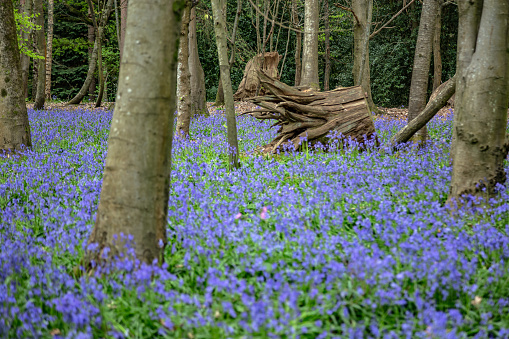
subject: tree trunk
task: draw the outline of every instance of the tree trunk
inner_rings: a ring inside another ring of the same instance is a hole
[[[458,79],[453,132],[456,136],[455,145],[452,151],[453,165],[449,203],[458,202],[465,194],[489,199],[496,193],[497,185],[504,185],[506,178],[504,164],[509,148],[509,141],[506,136],[509,83],[509,0],[499,0],[469,1],[463,0],[458,3],[460,23],[458,37]]]
[[[258,70],[263,70],[265,74],[277,79],[279,79],[278,70],[278,64],[281,58],[281,56],[276,52],[269,52],[264,55],[260,54],[254,57],[246,64],[243,77],[237,91],[234,95],[234,100],[242,100],[256,96],[257,91],[260,89],[262,95],[265,93],[263,88],[260,88],[260,80],[258,74]]]
[[[231,83],[229,62],[227,52],[226,25],[226,0],[212,0],[212,5],[214,20],[214,27],[215,31],[219,62],[225,100],[225,110],[227,122],[228,148],[229,163],[230,169],[237,168],[239,167],[238,158],[239,153],[237,135],[236,120],[233,93]]]
[[[391,145],[394,147],[401,143],[409,141],[413,135],[429,122],[441,108],[445,106],[450,98],[454,95],[456,88],[456,76],[455,76],[442,84],[432,95],[424,110],[395,135],[391,139]]]
[[[442,8],[439,2],[439,7],[437,11],[437,14],[435,23],[433,45],[433,63],[434,67],[433,76],[433,92],[441,85],[442,81],[442,70],[441,47],[441,26],[442,22],[441,18]]]
[[[17,36],[13,5],[12,1],[5,1],[0,4],[0,56],[0,99],[0,154],[4,151],[11,152],[15,152],[20,150],[24,147],[32,147],[31,136],[28,117],[23,90],[21,73],[20,52],[18,46]]]
[[[94,51],[96,35],[95,34],[95,29],[93,25],[89,25],[88,28],[88,36],[87,34],[89,46],[88,51],[88,60],[91,60],[96,56],[93,54],[97,52],[97,50]],[[88,96],[89,100],[94,100],[95,102],[96,96],[96,79],[94,75],[93,74],[90,84],[88,88]],[[90,20],[92,18],[92,14],[89,8],[89,16]],[[94,67],[94,71],[95,73],[95,69]]]
[[[438,0],[426,0],[423,4],[416,46],[412,75],[409,99],[408,111],[408,122],[414,119],[425,108],[427,100],[428,83],[432,49],[436,16],[439,8]],[[427,131],[425,126],[415,134],[413,138],[415,142],[425,142],[427,137]]]
[[[51,85],[52,63],[52,49],[53,41],[54,9],[54,0],[48,0],[48,24],[47,39],[46,62],[46,80],[45,95],[47,100],[51,100]]]
[[[30,57],[24,53],[21,53],[21,74],[22,82],[24,97],[28,99],[28,83],[30,67]],[[30,16],[32,11],[32,0],[26,0],[23,5],[23,12],[25,16]],[[31,45],[31,34],[27,32],[22,32],[21,34],[24,41],[26,41],[27,47]]]
[[[319,0],[309,0],[305,2],[304,29],[304,38],[302,60],[302,72],[300,85],[305,85],[317,90],[320,90],[318,72],[318,40],[319,18]]]
[[[102,47],[103,27],[98,27],[97,31],[98,31],[97,35],[98,39],[98,77],[100,89],[95,103],[95,107],[97,108],[101,106],[103,98],[105,81],[104,78],[103,66]]]
[[[206,92],[204,71],[200,62],[198,51],[197,39],[196,24],[197,20],[196,19],[195,8],[193,7],[191,11],[191,19],[189,27],[189,68],[191,76],[190,80],[191,82],[191,110],[192,114],[203,114],[208,115],[208,112],[206,104]]]
[[[273,141],[258,150],[262,153],[276,153],[280,150],[289,149],[299,150],[305,138],[310,146],[319,142],[327,148],[341,134],[342,139],[353,139],[362,147],[367,139],[374,138],[375,128],[361,87],[338,88],[332,91],[316,92],[308,87],[304,88],[293,88],[259,71],[260,80],[272,95],[253,98],[252,101],[264,109],[243,113],[250,114],[259,120],[271,119],[276,120],[275,126],[279,126],[278,134]],[[334,136],[330,137],[329,132],[335,132]]]
[[[82,87],[77,95],[66,104],[80,104],[89,89],[91,83],[94,76],[95,70],[97,63],[99,55],[99,50],[101,46],[101,41],[98,40],[101,38],[98,33],[95,40],[94,49],[92,53],[92,57],[90,60],[89,67],[85,81]],[[113,0],[108,0],[106,7],[102,11],[100,20],[97,25],[96,31],[100,30],[97,28],[104,28],[106,24],[112,9],[113,5]]]
[[[125,52],[120,69],[119,84],[116,104],[111,126],[102,187],[95,226],[88,241],[89,245],[93,243],[98,245],[96,251],[89,247],[86,258],[86,268],[94,267],[92,260],[96,263],[107,261],[120,253],[126,254],[127,237],[131,237],[135,241],[131,245],[137,258],[143,263],[152,264],[156,259],[161,265],[166,244],[167,216],[170,179],[173,112],[168,112],[168,107],[175,107],[176,59],[167,57],[177,54],[181,10],[172,0],[130,0],[129,5],[129,14],[125,46]]]
[[[377,113],[380,113],[372,98],[370,80],[369,49],[369,40],[372,17],[373,0],[354,0],[352,3],[352,10],[355,15],[353,19],[354,29],[354,55],[353,74],[354,84],[362,86],[365,93],[370,111]]]
[[[121,18],[120,23],[120,39],[119,43],[120,47],[120,60],[122,59],[123,53],[124,43],[125,39],[126,25],[128,14],[128,1],[130,0],[119,0],[120,2],[120,14]]]
[[[301,61],[302,38],[302,34],[299,30],[296,33],[295,57],[295,79],[294,86],[299,86],[301,81],[302,68]],[[292,0],[292,26],[297,29],[301,28],[300,27],[299,23],[298,6],[298,0]]]
[[[218,86],[216,94],[216,98],[214,104],[214,106],[221,106],[225,104],[224,94],[223,87],[222,79],[222,75],[220,74],[219,80],[218,82]]]
[[[41,59],[37,59],[37,88],[34,103],[34,109],[44,109],[45,97],[46,73],[46,63],[45,59],[46,53],[46,45],[44,29],[44,17],[43,0],[34,0],[34,13],[39,14],[35,19],[35,23],[40,26],[40,30],[36,31],[37,54],[44,57]]]
[[[176,132],[177,136],[184,138],[189,136],[190,123],[191,119],[191,89],[189,65],[189,29],[191,6],[192,5],[191,1],[186,1],[186,5],[182,17],[178,58],[177,83],[177,119]]]
[[[327,91],[329,90],[329,85],[331,65],[330,60],[330,35],[329,4],[329,0],[324,0],[324,13],[325,43],[325,58],[324,81],[324,90]]]

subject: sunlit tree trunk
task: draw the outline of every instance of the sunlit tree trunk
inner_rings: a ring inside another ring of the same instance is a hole
[[[497,185],[503,185],[507,179],[504,164],[509,148],[509,141],[506,135],[509,86],[509,0],[460,0],[458,4],[459,18],[457,65],[458,82],[457,83],[453,132],[455,137],[455,144],[452,150],[453,169],[452,173],[450,203],[466,194],[487,198],[492,197],[496,192]]]
[[[95,42],[96,40],[95,29],[93,25],[88,25],[88,34],[87,34],[89,46],[88,51],[88,59],[90,62],[93,58],[97,58],[97,51],[97,47],[94,51],[94,47],[96,47]],[[90,84],[88,88],[88,96],[89,100],[95,100],[96,98],[96,79],[94,75],[91,78]],[[89,8],[89,19],[92,20],[92,14]],[[97,66],[94,66],[94,72],[96,67]],[[89,66],[90,68],[90,63]]]
[[[177,59],[172,57],[177,53],[182,8],[178,2],[169,0],[130,0],[129,5],[129,14],[124,51],[120,73],[116,104],[111,125],[101,193],[95,226],[89,238],[89,244],[96,243],[99,249],[93,251],[90,246],[86,259],[88,268],[93,267],[92,261],[99,262],[125,252],[125,240],[119,235],[132,236],[134,243],[134,251],[138,259],[142,262],[150,264],[156,259],[162,264],[164,248],[166,244],[167,216],[170,179],[173,114],[168,108],[174,107],[175,101],[176,70]],[[110,257],[104,248],[109,248]]]
[[[122,59],[123,53],[124,44],[126,28],[126,24],[128,15],[128,1],[130,0],[119,0],[120,2],[120,14],[121,18],[120,23],[120,35],[119,39],[120,39],[119,43],[120,47],[120,59]]]
[[[21,72],[23,91],[25,98],[28,98],[28,83],[30,64],[30,57],[22,52],[21,55]],[[23,0],[23,14],[30,17],[32,10],[32,0]],[[22,32],[21,34],[23,38],[27,45],[27,47],[31,45],[31,34],[28,32]]]
[[[191,6],[192,5],[191,1],[186,1],[186,5],[182,17],[178,58],[177,81],[177,117],[176,134],[180,137],[184,138],[189,135],[191,116],[191,86],[190,79],[191,75],[189,69],[189,29]]]
[[[35,19],[35,23],[41,27],[35,34],[36,38],[37,54],[43,58],[37,60],[37,88],[35,96],[34,105],[34,109],[44,109],[45,97],[46,73],[46,45],[44,29],[44,19],[43,0],[34,0],[34,13],[39,14]]]
[[[427,97],[429,74],[434,33],[436,15],[439,8],[438,0],[425,0],[423,4],[415,52],[410,90],[408,110],[408,122],[414,119],[425,108],[427,101]],[[425,142],[427,138],[427,130],[425,126],[412,137],[415,142]]]
[[[319,18],[319,0],[309,0],[305,2],[304,27],[304,38],[302,58],[302,71],[300,85],[306,85],[319,90],[318,63],[318,40]]]
[[[294,86],[299,86],[301,81],[301,77],[302,67],[301,60],[302,38],[302,34],[300,30],[296,32],[295,58],[295,79]],[[298,8],[298,0],[292,0],[292,24],[294,28],[300,29],[299,21]]]
[[[48,23],[47,38],[46,61],[46,80],[45,95],[47,100],[51,100],[51,84],[52,62],[52,53],[53,39],[54,11],[54,0],[48,0]]]
[[[220,69],[225,101],[225,111],[227,122],[228,151],[230,169],[239,167],[238,158],[239,153],[237,136],[237,132],[235,110],[230,74],[230,68],[227,51],[226,26],[226,0],[212,0],[212,5],[214,20],[214,24]]]
[[[442,81],[442,69],[441,46],[441,31],[442,19],[441,21],[442,5],[441,7],[442,0],[439,0],[439,7],[437,11],[437,16],[436,16],[434,33],[433,44],[433,63],[434,67],[433,76],[433,92],[441,85]]]
[[[31,147],[31,136],[23,88],[21,73],[20,52],[18,47],[16,27],[14,17],[14,12],[12,0],[0,2],[0,108],[0,154],[4,151],[13,152],[20,150],[22,146]]]
[[[371,91],[370,69],[369,60],[369,40],[372,17],[373,0],[352,0],[352,9],[355,15],[353,19],[354,29],[354,51],[353,74],[354,84],[362,86],[365,93],[369,108],[371,112],[380,113],[373,101]]]
[[[325,58],[324,81],[324,90],[327,91],[329,90],[330,72],[331,68],[330,57],[330,35],[329,4],[329,0],[324,0],[324,17],[325,39]]]
[[[191,110],[192,114],[208,114],[206,103],[205,75],[199,57],[197,40],[196,21],[196,11],[194,6],[191,11],[191,19],[189,27],[189,68],[191,76],[190,80],[191,82]]]

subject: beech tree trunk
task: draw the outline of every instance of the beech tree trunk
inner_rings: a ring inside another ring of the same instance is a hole
[[[435,25],[433,43],[433,63],[434,67],[433,76],[433,92],[442,84],[442,70],[441,47],[441,28],[442,22],[441,18],[442,8],[441,4],[442,0],[439,0],[439,6],[437,11],[437,15],[435,21]]]
[[[20,52],[18,46],[16,27],[14,16],[14,10],[12,1],[2,1],[0,4],[0,110],[0,153],[7,152],[15,152],[21,150],[23,146],[29,148],[32,146],[30,129],[23,88],[21,73]]]
[[[461,204],[465,194],[485,198],[489,198],[495,195],[497,186],[505,184],[506,176],[504,165],[509,149],[509,141],[506,136],[509,89],[509,0],[495,0],[473,1],[462,0],[458,2],[459,18],[458,58],[457,65],[458,79],[453,132],[455,136],[455,144],[452,150],[452,171],[450,203],[456,202]]]
[[[318,72],[318,41],[319,19],[319,0],[307,0],[305,3],[304,26],[304,38],[302,58],[302,71],[300,85],[304,85],[319,90],[320,90]]]
[[[329,0],[324,0],[324,16],[325,40],[324,45],[325,43],[325,58],[324,81],[324,90],[327,91],[329,90],[329,85],[331,65],[330,60],[330,33],[329,10]]]
[[[432,49],[436,16],[439,8],[438,0],[425,0],[423,4],[416,46],[412,75],[409,99],[408,111],[408,122],[414,119],[425,107],[427,100],[428,83]],[[413,138],[415,142],[425,142],[427,138],[427,131],[425,126],[415,134]]]
[[[182,18],[179,49],[178,56],[177,85],[177,119],[176,132],[177,136],[184,138],[189,136],[190,123],[191,119],[191,86],[190,79],[191,75],[189,69],[189,29],[191,6],[191,1],[186,1],[186,5],[183,12]]]
[[[52,49],[53,41],[54,9],[54,0],[48,0],[48,23],[47,38],[46,61],[46,78],[45,95],[47,100],[51,100],[51,85],[52,63]]]
[[[353,74],[354,84],[362,86],[365,93],[370,111],[377,113],[380,113],[372,98],[370,80],[369,49],[369,40],[372,17],[373,0],[354,0],[352,3],[352,10],[355,15],[353,19],[354,27],[354,53]]]
[[[301,60],[302,38],[302,34],[300,30],[296,32],[295,58],[295,80],[294,85],[299,87],[301,80],[301,75],[302,69]],[[298,12],[298,0],[292,0],[292,25],[295,29],[300,29],[300,22]]]
[[[34,13],[39,14],[35,19],[35,23],[41,27],[35,34],[36,38],[37,54],[43,57],[42,59],[37,59],[37,88],[34,103],[34,109],[44,109],[45,97],[46,73],[46,59],[45,61],[46,53],[46,45],[44,29],[44,19],[43,0],[34,0]]]
[[[94,75],[99,55],[99,50],[101,47],[101,41],[98,40],[103,37],[100,37],[98,33],[98,29],[96,29],[96,37],[92,53],[92,57],[89,63],[89,67],[85,81],[82,87],[76,96],[67,103],[67,105],[72,104],[77,104],[81,103],[81,102],[88,91]],[[108,0],[106,7],[103,10],[99,22],[96,24],[98,28],[104,28],[106,24],[113,7],[113,0]],[[91,14],[94,15],[94,13]]]
[[[225,110],[227,122],[228,151],[230,169],[239,168],[238,158],[239,152],[237,136],[237,132],[235,111],[233,94],[230,75],[230,69],[227,52],[226,25],[226,0],[212,0],[212,5],[214,20],[214,28],[216,36],[216,41],[223,88],[225,101]]]
[[[89,45],[90,43],[88,50],[88,60],[93,60],[91,59],[95,57],[94,53],[96,53],[97,49],[94,51],[96,35],[95,34],[95,29],[93,25],[89,25],[88,28],[88,34],[87,34]],[[95,76],[92,76],[90,84],[88,90],[88,96],[89,100],[94,100],[95,102],[96,96],[96,80]],[[91,21],[92,19],[92,14],[89,8],[89,17]]]
[[[119,43],[120,47],[120,59],[122,59],[124,46],[125,37],[126,29],[126,25],[128,14],[128,4],[129,0],[119,0],[120,2],[120,14],[121,18],[120,23],[120,39]]]
[[[194,6],[191,11],[191,18],[189,26],[189,67],[191,78],[190,77],[191,85],[191,110],[192,114],[203,114],[208,115],[208,112],[206,104],[206,94],[204,70],[203,69],[199,58],[197,41],[196,22],[196,11]]]
[[[301,86],[297,88],[293,88],[277,80],[266,75],[263,71],[258,71],[262,84],[273,94],[250,99],[263,109],[243,113],[262,120],[272,119],[277,121],[273,126],[279,126],[276,138],[268,144],[263,146],[258,150],[262,153],[276,153],[280,150],[289,149],[300,150],[304,139],[310,146],[319,142],[327,148],[331,142],[341,134],[342,139],[352,139],[358,142],[361,147],[368,140],[374,137],[375,127],[365,99],[364,92],[360,86],[345,88],[338,88],[332,91],[316,92],[309,87]],[[330,132],[336,132],[335,136],[328,137]]]
[[[127,237],[132,236],[135,255],[143,263],[152,264],[155,259],[161,265],[166,244],[167,216],[170,179],[173,112],[167,109],[175,105],[176,59],[167,56],[176,55],[180,28],[181,9],[171,0],[130,0],[129,5],[129,14],[123,60],[120,68],[119,85],[116,104],[111,125],[102,187],[96,221],[88,242],[89,248],[86,258],[87,268],[93,268],[92,261],[99,264],[112,258],[120,253],[126,254]],[[89,244],[97,244],[95,249]]]
[[[21,74],[22,82],[24,97],[28,99],[28,82],[30,66],[30,57],[22,52],[21,55]],[[32,0],[25,0],[23,6],[23,14],[26,16],[30,16],[32,11]],[[32,43],[31,38],[31,34],[23,32],[21,34],[23,38],[26,42],[29,47]]]

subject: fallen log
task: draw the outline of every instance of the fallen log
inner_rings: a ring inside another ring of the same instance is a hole
[[[448,100],[452,97],[455,92],[456,86],[456,75],[447,81],[439,86],[431,96],[429,101],[423,111],[390,139],[391,146],[394,147],[401,143],[409,141],[412,136],[429,122],[436,114],[439,110],[447,104]]]
[[[341,88],[337,88],[331,91],[317,92],[307,87],[291,87],[269,76],[262,71],[257,72],[262,85],[272,94],[249,99],[254,103],[258,105],[263,109],[246,112],[242,114],[248,114],[260,120],[272,119],[277,121],[270,127],[279,127],[276,138],[268,144],[261,147],[261,153],[275,153],[279,149],[292,148],[300,150],[304,138],[311,147],[318,142],[327,147],[333,139],[339,137],[356,141],[360,146],[365,145],[366,141],[373,138],[375,134],[375,129],[370,112],[368,108],[364,92],[360,86]]]

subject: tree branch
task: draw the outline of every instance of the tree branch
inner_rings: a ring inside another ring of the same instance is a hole
[[[412,0],[398,12],[388,21],[379,29],[371,34],[369,37],[369,39],[371,39],[376,35],[383,29],[387,26],[398,16],[416,0]]]

